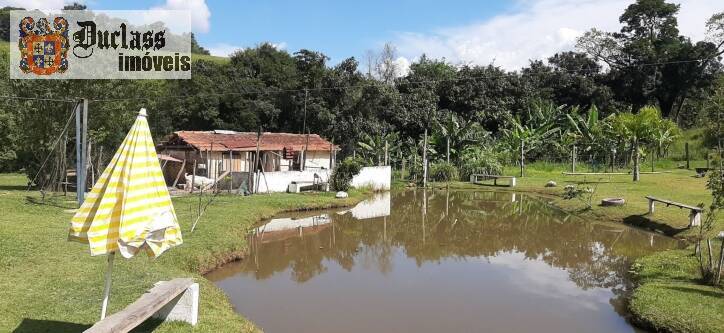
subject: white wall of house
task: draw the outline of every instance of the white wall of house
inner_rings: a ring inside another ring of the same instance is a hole
[[[351,186],[356,188],[369,187],[376,191],[389,190],[391,186],[391,166],[375,166],[373,167],[363,167],[358,174],[353,177],[351,182]]]
[[[258,188],[258,193],[273,192],[286,192],[290,183],[294,181],[301,182],[313,182],[315,178],[314,175],[316,174],[320,176],[322,182],[328,182],[330,174],[329,170],[323,170],[290,171],[266,172],[260,174]]]
[[[330,169],[330,164],[331,156],[330,151],[307,151],[306,162],[305,169],[317,170],[322,168],[326,169]]]

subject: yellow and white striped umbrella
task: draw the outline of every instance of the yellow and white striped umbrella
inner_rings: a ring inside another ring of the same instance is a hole
[[[182,238],[177,219],[159,163],[146,117],[146,110],[142,108],[134,124],[112,159],[71,221],[69,239],[89,244],[92,256],[118,252],[128,259],[144,249],[150,257],[157,257],[171,247],[182,244]]]

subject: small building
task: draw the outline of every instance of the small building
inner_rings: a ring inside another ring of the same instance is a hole
[[[259,168],[255,170],[271,177],[278,172],[288,172],[295,171],[313,174],[322,174],[328,179],[329,171],[334,166],[336,153],[340,148],[316,134],[262,133],[258,141],[256,132],[240,132],[224,130],[212,131],[177,131],[167,137],[157,147],[158,153],[166,159],[173,159],[180,162],[162,162],[165,177],[169,185],[185,183],[183,174],[194,174],[213,179],[217,179],[229,174],[242,181],[253,168],[258,153]]]

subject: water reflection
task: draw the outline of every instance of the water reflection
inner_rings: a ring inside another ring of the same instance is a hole
[[[622,226],[582,221],[551,208],[543,201],[525,195],[503,192],[443,191],[408,191],[377,196],[350,209],[325,212],[285,214],[257,227],[249,237],[252,258],[228,265],[208,276],[226,291],[239,311],[261,325],[267,331],[338,331],[341,326],[344,331],[409,331],[430,332],[472,330],[505,331],[632,331],[621,316],[627,284],[625,273],[632,259],[650,252],[678,246],[673,240]],[[294,309],[296,321],[272,315],[279,306]],[[314,310],[324,308],[326,321],[316,320]],[[372,323],[386,318],[389,325],[378,327]],[[335,308],[342,298],[346,310]],[[400,321],[408,315],[416,319],[412,322]],[[356,316],[349,316],[348,310],[356,310]],[[530,319],[517,321],[519,315]]]

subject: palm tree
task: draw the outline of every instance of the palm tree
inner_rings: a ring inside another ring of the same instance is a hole
[[[615,116],[614,121],[614,131],[620,136],[631,142],[633,151],[633,160],[634,164],[633,171],[633,181],[640,181],[640,163],[641,145],[653,142],[654,134],[660,126],[661,118],[659,109],[652,106],[647,106],[640,109],[637,114],[627,113],[622,113]]]

